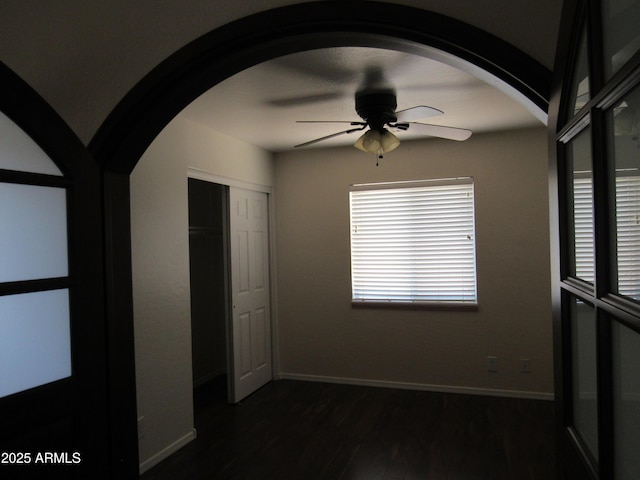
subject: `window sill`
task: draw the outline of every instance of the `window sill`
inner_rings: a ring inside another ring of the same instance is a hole
[[[410,302],[388,301],[372,301],[352,300],[351,304],[352,308],[388,309],[409,310],[423,310],[456,311],[478,311],[479,307],[477,303],[459,302]]]

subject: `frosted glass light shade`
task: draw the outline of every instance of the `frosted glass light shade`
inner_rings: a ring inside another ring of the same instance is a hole
[[[29,280],[44,278],[64,277],[68,275],[67,230],[66,190],[62,188],[0,183],[0,282]]]
[[[399,146],[400,142],[397,137],[387,130],[383,130],[382,132],[375,130],[369,130],[358,139],[354,145],[354,147],[366,153],[379,154],[386,153],[393,150]]]
[[[354,146],[359,149],[367,153],[377,153],[381,147],[381,136],[379,132],[373,130],[369,130],[358,139]]]
[[[384,153],[390,152],[399,146],[400,142],[397,137],[390,132],[385,130],[381,136],[381,147]]]
[[[68,377],[71,373],[69,294],[68,289],[4,296],[0,296],[0,397],[2,397]]]

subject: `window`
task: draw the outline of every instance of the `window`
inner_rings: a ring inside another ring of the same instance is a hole
[[[611,291],[640,302],[640,139],[640,114],[638,107],[640,100],[640,86],[636,85],[634,89],[627,93],[609,108],[607,115],[609,138],[609,178],[615,178],[615,184],[609,187],[615,186],[615,195],[609,191],[609,224],[612,237],[615,241],[615,249],[611,249],[609,263],[612,275]],[[640,14],[640,2],[636,3],[636,10]]]
[[[356,185],[350,191],[352,299],[353,304],[440,304],[475,305],[477,301],[476,286],[474,213],[474,198],[473,179],[468,178]]]
[[[594,265],[594,233],[593,210],[593,180],[590,172],[576,172],[573,181],[574,198],[573,199],[574,240],[575,258],[575,276],[589,283],[593,283],[595,278]]]
[[[594,280],[594,251],[595,247],[594,238],[593,201],[593,163],[591,147],[592,136],[591,127],[587,126],[567,143],[566,152],[567,186],[567,219],[570,224],[568,231],[568,247],[572,253],[567,274],[593,284]]]
[[[640,299],[640,260],[637,247],[640,237],[639,207],[640,203],[640,176],[626,175],[624,171],[617,171],[615,181],[615,194],[616,246],[617,260],[615,264],[617,268],[617,293],[630,297],[636,300]],[[576,179],[574,185],[574,199],[576,242],[576,276],[590,282],[594,281],[593,224],[593,211],[591,177]],[[585,248],[577,248],[583,244]]]
[[[616,291],[621,295],[627,296],[637,301],[640,300],[640,182],[640,176],[634,175],[624,175],[630,172],[616,172],[615,184],[616,188],[615,198],[616,244],[617,286]]]

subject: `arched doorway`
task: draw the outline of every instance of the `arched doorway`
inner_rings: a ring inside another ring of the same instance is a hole
[[[273,10],[245,18],[214,31],[183,48],[156,68],[125,97],[95,136],[89,148],[103,168],[107,255],[107,309],[110,344],[110,377],[115,380],[112,387],[113,411],[121,410],[122,415],[115,415],[125,444],[130,452],[135,452],[136,440],[130,433],[135,424],[130,411],[134,400],[134,362],[132,348],[133,322],[131,292],[130,228],[129,211],[129,175],[143,153],[162,129],[188,104],[208,89],[239,71],[266,60],[290,53],[329,46],[372,46],[439,58],[469,68],[499,84],[543,115],[547,108],[550,72],[527,56],[501,41],[466,24],[419,9],[380,3],[369,3],[366,9],[357,9],[357,2],[317,2]]]

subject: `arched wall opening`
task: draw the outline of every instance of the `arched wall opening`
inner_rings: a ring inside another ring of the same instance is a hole
[[[239,20],[212,32],[181,49],[147,75],[118,105],[99,130],[88,147],[103,169],[104,213],[106,258],[107,320],[109,343],[109,370],[114,416],[131,452],[137,447],[133,433],[136,425],[131,406],[135,404],[135,360],[133,350],[133,326],[129,176],[144,153],[163,129],[190,103],[218,83],[251,66],[284,55],[318,48],[344,46],[366,46],[396,50],[432,58],[470,72],[521,101],[539,120],[546,120],[551,74],[548,70],[521,52],[493,36],[455,20],[415,8],[382,3],[367,3],[367,9],[357,9],[358,2],[336,2],[329,1],[303,4],[272,10]]]
[[[544,66],[502,40],[472,26],[442,15],[411,7],[384,3],[367,2],[367,9],[358,9],[358,2],[324,1],[284,7],[246,17],[215,30],[184,47],[159,65],[132,89],[107,118],[90,143],[89,149],[107,172],[130,173],[143,152],[175,115],[204,92],[218,83],[251,66],[284,55],[319,48],[345,46],[365,46],[396,50],[435,59],[469,72],[499,88],[525,105],[540,120],[545,121],[549,98],[551,74]]]

